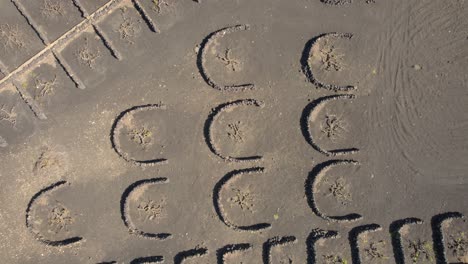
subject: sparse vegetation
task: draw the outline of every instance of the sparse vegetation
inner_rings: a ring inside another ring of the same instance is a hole
[[[144,220],[146,221],[150,221],[162,218],[163,216],[165,205],[166,203],[164,199],[162,200],[158,203],[151,199],[146,200],[148,201],[139,204],[137,208],[140,213],[140,217],[142,213],[143,215],[144,213]]]
[[[40,99],[40,98],[54,93],[54,90],[57,83],[57,76],[55,75],[53,79],[49,80],[45,80],[38,77],[35,80],[35,84],[36,88],[38,91],[35,96],[35,99]]]
[[[36,173],[38,173],[44,170],[48,170],[54,167],[60,167],[60,163],[61,163],[59,156],[55,153],[47,149],[47,150],[43,151],[35,163],[33,171]]]
[[[69,210],[59,203],[57,206],[53,207],[48,216],[48,220],[49,230],[54,233],[58,233],[63,230],[67,231],[68,230],[68,226],[74,222],[74,220]]]
[[[16,127],[17,119],[17,114],[14,110],[15,108],[14,106],[10,107],[8,107],[5,105],[1,105],[0,110],[0,121],[4,121],[10,123],[11,126]]]
[[[328,189],[327,196],[332,196],[339,202],[344,205],[349,204],[347,203],[351,201],[351,195],[346,184],[345,180],[342,178],[338,178],[329,185]]]
[[[332,141],[334,141],[340,138],[342,138],[342,134],[346,132],[347,132],[347,123],[343,120],[342,116],[327,114],[324,119],[320,126],[320,130],[322,134],[322,138],[324,136]]]
[[[229,198],[229,202],[234,205],[238,206],[242,211],[248,211],[253,212],[254,202],[254,198],[250,191],[251,190],[243,190],[236,188],[232,189],[232,191],[236,193],[233,197]]]
[[[25,48],[26,43],[25,42],[23,34],[20,31],[18,25],[12,26],[8,24],[1,24],[0,27],[0,40],[2,43],[4,48],[7,49],[20,49]]]
[[[385,241],[381,240],[377,242],[371,242],[368,247],[364,249],[364,251],[368,260],[375,261],[381,261],[389,258],[383,253],[383,249],[386,244]]]
[[[228,131],[227,132],[228,137],[233,140],[237,142],[242,142],[243,140],[243,133],[241,129],[241,123],[240,121],[236,121],[238,122],[230,123],[227,126]]]
[[[152,10],[159,14],[161,14],[163,11],[163,9],[168,8],[172,6],[170,3],[166,2],[166,0],[150,0],[152,4]]]
[[[329,43],[328,39],[324,39],[322,44],[319,45],[319,49],[318,52],[313,53],[312,56],[316,57],[320,62],[321,63],[321,67],[323,70],[330,71],[341,71],[344,67],[344,61],[343,63],[344,54],[339,51],[335,46]]]
[[[151,144],[153,135],[151,131],[145,127],[143,127],[139,129],[132,129],[129,133],[130,139],[134,142],[141,146],[145,147]]]
[[[140,26],[141,20],[127,16],[127,12],[125,7],[120,10],[122,11],[121,15],[123,20],[119,26],[118,30],[117,30],[119,34],[121,39],[126,41],[130,44],[134,44],[133,38],[139,33],[141,29]]]
[[[219,55],[219,53],[216,57],[225,65],[225,67],[229,68],[234,72],[238,70],[238,68],[239,62],[231,57],[231,52],[232,50],[228,48],[229,49],[226,49],[223,55]]]
[[[468,247],[468,241],[464,232],[460,232],[460,233],[456,235],[452,235],[448,244],[448,249],[451,250],[453,256],[456,257],[460,258],[465,256],[468,252],[467,253]]]
[[[89,67],[90,68],[94,68],[95,66],[96,60],[101,57],[99,49],[91,50],[89,47],[88,39],[86,37],[84,45],[77,50],[76,55],[81,63]]]
[[[418,239],[417,241],[409,240],[408,244],[408,248],[410,252],[410,256],[412,263],[433,263],[434,261],[434,254],[433,250],[432,243]]]
[[[7,147],[8,146],[8,142],[0,135],[0,147]]]
[[[348,261],[340,256],[334,255],[323,255],[324,264],[348,264]]]
[[[53,1],[54,0],[44,0],[43,5],[40,10],[41,10],[41,14],[45,17],[52,17],[63,16],[65,12],[61,1],[57,0]]]

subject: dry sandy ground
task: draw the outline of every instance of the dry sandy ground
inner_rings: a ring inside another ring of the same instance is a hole
[[[348,263],[468,263],[468,174],[468,0],[453,0],[109,0],[0,0],[0,219],[0,258],[2,263],[264,263],[302,264],[307,263],[343,264]]]

